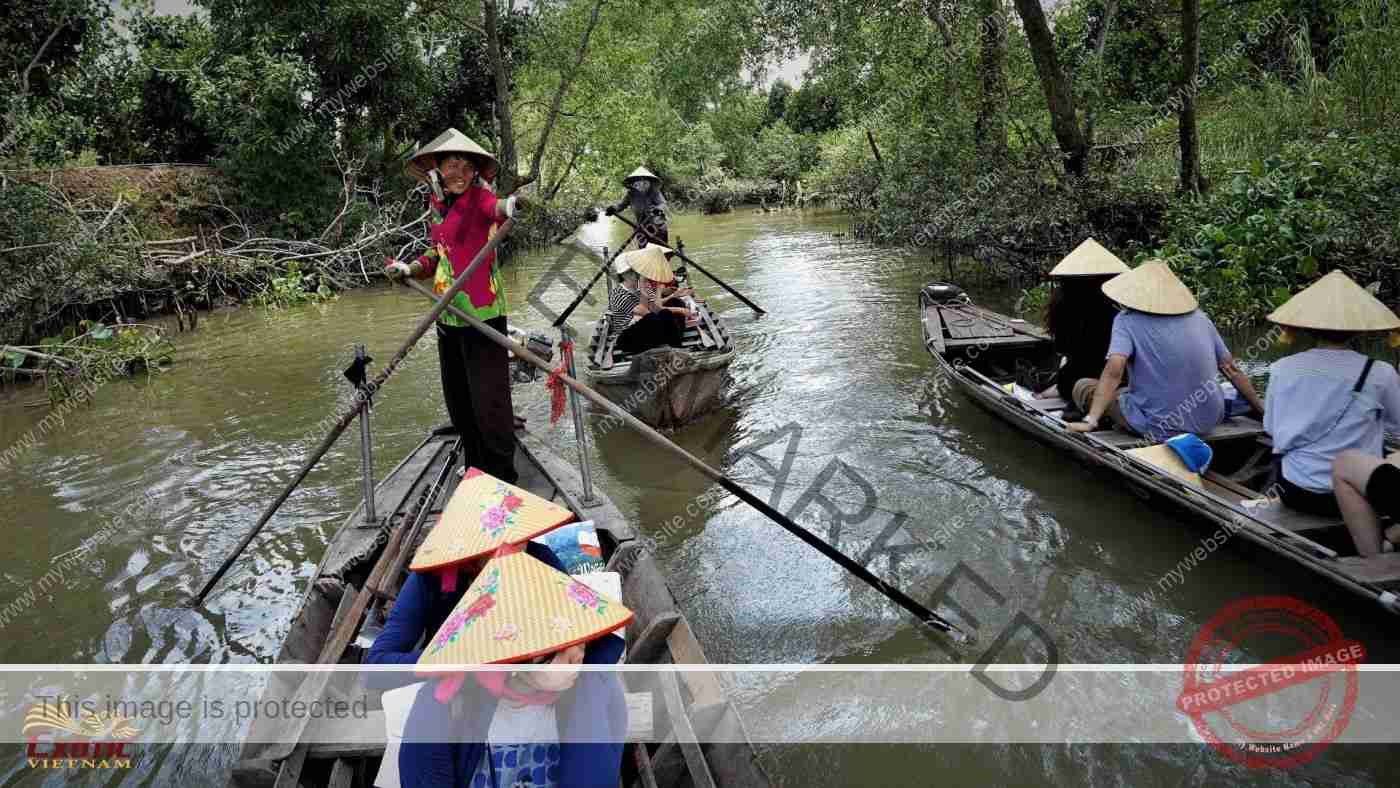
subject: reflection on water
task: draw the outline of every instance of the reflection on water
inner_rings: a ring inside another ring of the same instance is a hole
[[[1327,611],[1378,660],[1395,660],[1394,626],[1377,611],[1253,553],[1223,549],[1148,607],[1131,605],[1206,534],[1022,437],[938,382],[920,343],[915,311],[918,286],[935,275],[924,255],[848,242],[840,215],[740,213],[717,217],[682,216],[671,226],[690,254],[770,312],[762,318],[696,274],[696,285],[730,325],[739,346],[728,407],[676,432],[676,439],[922,602],[960,565],[984,579],[1002,603],[962,583],[955,599],[977,617],[983,644],[1022,612],[1046,628],[1067,662],[1179,662],[1190,639],[1224,605],[1246,595],[1292,594]],[[7,662],[250,662],[272,660],[306,584],[337,525],[358,502],[358,445],[353,430],[336,445],[198,612],[186,604],[321,437],[319,421],[351,392],[340,375],[359,341],[383,364],[425,308],[420,295],[374,288],[314,307],[233,310],[205,317],[197,334],[179,336],[177,364],[150,380],[112,382],[0,476],[8,537],[0,547],[0,613],[40,584],[31,601],[4,618],[0,655]],[[980,649],[948,650],[917,632],[910,617],[732,497],[709,495],[711,484],[624,429],[607,430],[596,412],[590,430],[595,478],[642,530],[655,536],[669,580],[713,662],[975,662]],[[1200,747],[772,748],[768,757],[790,784],[922,783],[940,767],[964,783],[1102,782],[1132,772],[1132,785],[1197,779],[1261,781]],[[445,421],[431,332],[375,401],[376,474],[387,472],[427,429]],[[506,269],[513,325],[542,332],[597,269],[589,258],[557,248],[523,256]],[[218,780],[234,753],[226,747],[143,753],[129,779],[154,784],[192,773]],[[1269,780],[1367,784],[1383,773],[1388,758],[1336,748],[1314,766]],[[548,425],[548,398],[539,382],[515,388],[516,409],[572,458],[572,429]],[[34,430],[46,411],[24,405],[42,394],[24,390],[0,407],[0,448]],[[741,703],[757,707],[782,694],[759,674],[734,688]],[[900,724],[978,724],[978,709],[932,707],[925,718]],[[583,244],[614,247],[626,237],[621,224],[598,222],[578,234]],[[606,302],[602,282],[569,322],[584,337]],[[880,710],[854,708],[822,726],[877,725]],[[1035,643],[1012,642],[1001,659],[1041,659]],[[982,302],[1005,309],[1015,293],[974,294]],[[6,783],[35,781],[25,769],[3,764]],[[1277,350],[1269,348],[1248,366],[1256,374]],[[1227,337],[1238,353],[1259,334]],[[87,540],[79,561],[64,561]],[[796,733],[815,722],[793,719]]]

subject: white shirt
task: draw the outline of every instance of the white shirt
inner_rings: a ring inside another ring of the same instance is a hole
[[[555,704],[532,704],[517,706],[507,699],[501,699],[498,703],[488,732],[487,741],[493,744],[516,744],[536,742],[558,743],[559,739]]]
[[[1283,475],[1293,484],[1316,493],[1332,492],[1331,467],[1333,459],[1344,450],[1357,449],[1380,458],[1383,454],[1384,431],[1400,432],[1400,377],[1390,363],[1375,361],[1359,394],[1352,391],[1368,358],[1360,353],[1342,348],[1315,348],[1272,363],[1266,399],[1265,428],[1273,438],[1273,453],[1283,455]]]

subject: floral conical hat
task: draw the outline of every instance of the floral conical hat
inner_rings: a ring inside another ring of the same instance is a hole
[[[522,551],[491,559],[424,649],[418,661],[419,673],[430,673],[422,668],[429,666],[520,662],[593,640],[627,625],[635,615],[619,601],[600,594],[577,579],[556,570]]]
[[[1056,265],[1049,273],[1049,277],[1106,276],[1112,276],[1130,271],[1129,266],[1091,237],[1086,239]]]
[[[429,571],[451,567],[490,553],[502,545],[521,543],[575,519],[573,512],[519,487],[504,482],[475,468],[469,468],[439,520],[416,553],[410,566],[412,571]]]

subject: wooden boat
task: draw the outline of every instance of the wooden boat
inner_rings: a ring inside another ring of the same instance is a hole
[[[1391,613],[1400,613],[1400,552],[1365,558],[1358,556],[1340,518],[1319,517],[1291,510],[1266,493],[1273,447],[1259,420],[1237,415],[1202,437],[1215,452],[1210,471],[1203,476],[1173,473],[1169,463],[1154,464],[1150,441],[1107,427],[1086,434],[1074,432],[1066,426],[1082,416],[1061,398],[1034,399],[1026,395],[1041,387],[1059,363],[1051,338],[1036,326],[976,306],[955,286],[937,282],[921,289],[920,302],[923,342],[948,384],[1012,426],[1090,466],[1110,473],[1142,496],[1173,505],[1214,529],[1222,527],[1335,585],[1380,604]]]
[[[460,474],[457,434],[449,427],[433,432],[383,479],[375,496],[381,507],[393,506],[378,523],[364,523],[362,507],[351,514],[338,531],[309,586],[276,660],[277,664],[359,663],[370,645],[406,576],[406,564],[450,498]],[[624,786],[680,785],[761,788],[770,784],[739,718],[713,674],[702,672],[626,674],[630,725],[623,765]],[[612,502],[600,494],[589,506],[579,502],[581,484],[577,473],[522,430],[517,433],[517,465],[521,486],[570,508],[581,518],[595,522],[608,569],[622,574],[623,601],[637,616],[627,628],[626,663],[706,664],[705,656],[654,560]],[[364,719],[335,723],[357,727],[341,744],[327,743],[346,728],[325,736],[303,724],[296,740],[258,743],[273,736],[250,735],[232,775],[233,786],[355,786],[372,784],[384,749],[384,716],[378,707]],[[318,697],[325,689],[328,672],[303,672],[290,679],[278,672],[263,693],[263,698]],[[661,743],[650,739],[653,707],[659,712],[657,729],[672,732]]]
[[[725,388],[729,381],[728,367],[736,354],[732,338],[720,318],[697,298],[695,302],[700,314],[699,324],[685,328],[682,348],[654,348],[638,354],[630,354],[615,348],[616,337],[609,337],[607,316],[603,315],[595,324],[590,340],[588,364],[583,370],[588,384],[654,428],[673,428],[684,424],[720,405]]]

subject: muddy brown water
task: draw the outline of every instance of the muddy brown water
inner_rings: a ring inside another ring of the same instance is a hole
[[[938,381],[919,339],[915,293],[925,281],[946,276],[917,251],[875,248],[846,238],[840,214],[764,214],[742,211],[719,217],[681,216],[673,228],[690,254],[771,312],[759,321],[734,298],[696,279],[738,338],[727,407],[676,433],[677,440],[731,474],[855,556],[890,545],[890,523],[928,546],[890,562],[889,550],[874,551],[870,567],[922,600],[962,561],[1006,598],[1001,606],[959,595],[986,633],[997,633],[1021,610],[1052,635],[1068,663],[1178,663],[1193,635],[1226,604],[1246,596],[1288,594],[1324,609],[1378,661],[1397,662],[1396,620],[1256,553],[1222,548],[1144,609],[1123,613],[1206,534],[1007,428]],[[204,316],[197,333],[178,335],[176,364],[149,379],[113,381],[41,436],[37,389],[10,391],[0,406],[0,452],[34,437],[34,445],[0,469],[5,538],[0,544],[0,612],[30,591],[55,561],[95,536],[98,547],[0,623],[0,659],[8,663],[250,663],[273,659],[304,587],[335,529],[360,498],[358,442],[353,430],[341,440],[228,575],[203,611],[187,609],[188,601],[323,434],[317,425],[350,391],[340,374],[358,341],[382,362],[394,351],[426,304],[416,295],[380,287],[345,293],[330,303],[279,310],[244,308]],[[655,540],[670,582],[713,663],[945,663],[954,658],[916,631],[911,619],[804,545],[622,428],[608,430],[596,412],[589,419],[596,482]],[[967,783],[971,784],[1251,782],[1366,785],[1396,773],[1392,748],[1334,747],[1309,767],[1288,773],[1247,771],[1201,746],[917,746],[826,745],[763,747],[769,769],[789,785]],[[374,419],[376,477],[386,472],[444,417],[431,334],[377,398]],[[506,272],[513,324],[542,330],[593,267],[554,248],[522,256]],[[235,753],[231,748],[149,749],[122,775],[83,775],[93,783],[221,783]],[[547,394],[538,382],[516,387],[517,409],[568,458],[575,448],[567,420],[549,428]],[[770,677],[755,673],[731,687],[740,706],[762,710],[781,690]],[[820,721],[823,734],[869,729],[881,712],[858,707]],[[6,784],[61,783],[63,776],[30,771],[19,757],[0,766]],[[597,223],[580,234],[594,246],[621,242],[624,228]],[[570,323],[584,333],[605,303],[602,284]],[[835,528],[812,492],[859,516]],[[1005,310],[1017,295],[982,288],[977,300]],[[1037,649],[1015,642],[1003,659],[1038,661]],[[979,725],[974,707],[954,709],[952,724]],[[17,726],[25,704],[6,697],[6,718]],[[818,726],[794,711],[793,737]],[[1237,349],[1259,337],[1255,330],[1228,337]],[[930,706],[926,722],[948,724],[944,710]],[[1276,350],[1268,349],[1250,367],[1258,373]]]

